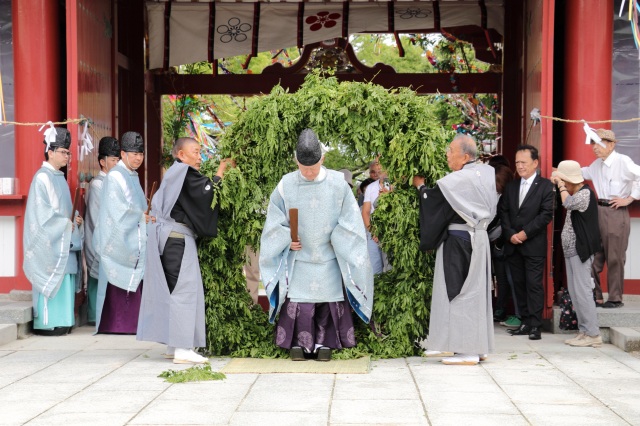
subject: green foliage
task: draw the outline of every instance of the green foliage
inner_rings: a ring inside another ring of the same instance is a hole
[[[336,358],[350,358],[369,354],[379,357],[399,357],[417,353],[414,341],[426,336],[434,259],[418,250],[418,218],[417,193],[409,184],[415,174],[424,175],[428,184],[433,185],[446,171],[445,148],[453,133],[444,129],[433,114],[434,107],[428,99],[406,89],[388,90],[371,83],[338,82],[335,78],[324,78],[312,72],[297,93],[290,94],[276,86],[271,93],[256,100],[224,134],[218,146],[222,158],[234,157],[238,168],[229,170],[214,202],[220,205],[218,238],[200,241],[199,249],[200,261],[206,293],[208,349],[212,354],[259,357],[279,357],[288,355],[273,343],[274,326],[268,323],[266,314],[251,304],[242,270],[246,245],[258,247],[268,198],[283,175],[295,169],[293,154],[299,133],[306,127],[314,129],[321,140],[335,148],[339,145],[346,155],[364,159],[381,155],[380,160],[396,189],[393,193],[382,195],[372,223],[374,232],[380,237],[383,249],[390,254],[394,269],[375,278],[374,331],[362,323],[356,331],[359,346],[336,353]],[[202,170],[211,177],[218,166],[211,161]]]
[[[194,366],[184,370],[168,370],[161,373],[158,377],[163,378],[168,382],[173,383],[197,382],[202,381],[222,380],[227,377],[222,373],[216,372],[211,370],[211,366],[207,364],[199,366]]]

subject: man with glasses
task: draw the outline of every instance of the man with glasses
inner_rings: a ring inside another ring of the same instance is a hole
[[[136,171],[144,162],[144,142],[142,136],[135,132],[126,132],[121,139],[121,160],[109,172],[104,180],[100,203],[101,207],[98,218],[93,241],[99,260],[99,274],[96,307],[96,331],[100,333],[136,334],[142,291],[141,281],[144,274],[147,236],[146,225],[149,219],[147,212],[147,202]]]
[[[28,195],[25,217],[23,240],[24,254],[23,270],[33,287],[34,322],[33,329],[35,334],[48,335],[62,335],[68,333],[75,323],[74,312],[75,293],[79,287],[80,279],[77,275],[79,271],[79,256],[82,245],[82,219],[76,212],[72,212],[73,207],[68,185],[63,172],[59,171],[69,163],[71,139],[69,132],[63,128],[55,128],[55,140],[45,139],[44,162],[33,178]]]
[[[104,180],[107,174],[112,168],[116,166],[120,158],[120,145],[117,139],[110,137],[104,137],[100,139],[98,150],[98,160],[100,167],[100,173],[92,179],[86,199],[86,206],[85,259],[86,259],[88,276],[87,285],[88,307],[88,322],[95,325],[96,317],[96,302],[99,272],[99,259],[96,255],[95,249],[93,243],[94,230],[97,222],[100,209],[100,201]]]

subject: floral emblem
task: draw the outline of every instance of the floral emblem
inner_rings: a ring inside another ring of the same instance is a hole
[[[396,11],[396,14],[400,15],[399,17],[402,19],[421,18],[425,18],[431,15],[432,11],[428,9],[422,9],[418,7],[409,7],[405,9],[400,9]]]
[[[247,40],[247,35],[243,34],[251,30],[252,26],[247,23],[242,23],[240,19],[235,17],[229,19],[227,25],[221,25],[217,27],[217,32],[222,35],[219,40],[223,43],[228,43],[232,41],[243,42]]]
[[[310,333],[306,331],[303,331],[298,334],[298,344],[303,347],[308,348],[312,348],[313,344],[313,338]]]
[[[364,266],[367,260],[365,256],[361,254],[358,254],[355,258],[355,265],[358,266]]]
[[[347,340],[350,345],[354,345],[356,344],[355,333],[354,327],[350,327],[347,333]]]
[[[310,287],[311,291],[316,292],[319,290],[320,286],[320,284],[315,280],[314,279],[310,285]]]
[[[25,257],[28,259],[29,259],[33,258],[34,254],[35,253],[31,250],[27,250],[25,253]]]
[[[289,318],[294,319],[298,317],[300,313],[300,309],[297,303],[289,303],[287,307],[287,314]]]
[[[324,327],[319,325],[318,328],[316,336],[316,342],[320,344],[323,344],[325,339],[326,331]]]
[[[277,328],[276,340],[276,344],[279,345],[280,345],[285,342],[286,336],[286,332],[283,327],[279,326]]]
[[[314,15],[308,16],[305,20],[306,23],[310,25],[310,31],[317,31],[323,28],[331,28],[337,25],[337,20],[341,18],[341,14],[335,12],[331,13],[327,11],[322,11]]]
[[[310,205],[311,208],[315,209],[319,207],[320,203],[320,201],[315,197],[313,197],[310,201],[309,205]]]

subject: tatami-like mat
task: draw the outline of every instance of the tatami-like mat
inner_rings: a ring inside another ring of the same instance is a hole
[[[333,360],[326,362],[321,362],[313,360],[301,361],[293,361],[289,359],[269,359],[247,358],[234,358],[225,366],[219,371],[226,374],[243,373],[256,373],[260,374],[277,373],[303,373],[326,374],[365,374],[369,372],[370,362],[369,356],[351,360]]]

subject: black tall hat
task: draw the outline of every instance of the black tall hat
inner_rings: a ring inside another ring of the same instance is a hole
[[[56,134],[55,141],[49,142],[48,147],[44,150],[59,148],[69,149],[71,142],[71,138],[70,133],[66,128],[55,127]],[[46,145],[48,144],[46,139],[42,142]]]
[[[304,129],[299,136],[296,151],[296,157],[299,163],[305,166],[311,166],[317,164],[322,157],[322,148],[317,136],[313,130],[309,129]]]
[[[99,143],[98,154],[100,156],[120,157],[120,145],[117,139],[112,137],[107,136],[100,139]]]
[[[122,151],[127,152],[133,152],[144,153],[144,142],[142,137],[139,133],[130,131],[125,133],[124,133],[121,139],[121,147]]]

